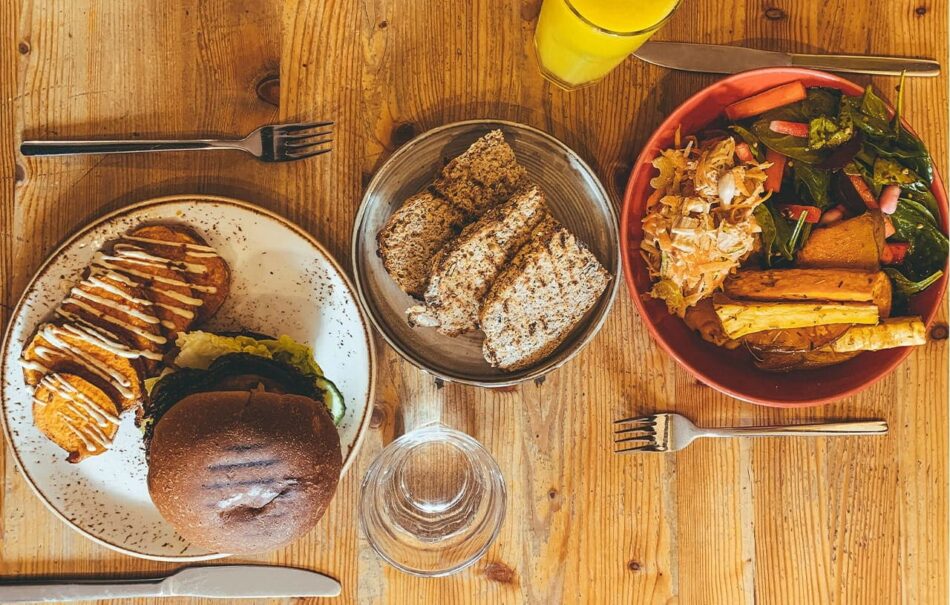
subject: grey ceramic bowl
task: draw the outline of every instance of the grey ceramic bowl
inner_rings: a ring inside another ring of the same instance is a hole
[[[576,153],[554,137],[528,126],[504,121],[476,120],[449,124],[424,133],[397,150],[378,171],[368,186],[354,226],[353,241],[353,265],[358,296],[373,323],[387,341],[402,357],[431,374],[449,381],[488,387],[507,386],[538,377],[566,363],[590,341],[600,328],[615,298],[620,281],[619,235],[617,217],[607,194],[594,172]],[[475,332],[452,338],[440,334],[433,328],[412,328],[407,324],[405,310],[417,302],[401,291],[385,270],[377,252],[376,235],[392,212],[406,199],[429,185],[446,161],[460,154],[475,140],[493,129],[501,129],[532,180],[542,186],[551,213],[584,241],[612,276],[612,281],[599,300],[559,348],[539,363],[515,372],[504,372],[489,365],[482,356],[483,333]]]

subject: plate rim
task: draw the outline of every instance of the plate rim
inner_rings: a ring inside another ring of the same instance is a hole
[[[351,261],[353,266],[354,280],[359,302],[375,329],[392,349],[403,359],[424,372],[451,383],[463,384],[485,388],[501,388],[513,386],[541,377],[560,368],[576,357],[600,332],[616,301],[623,275],[619,215],[609,194],[595,171],[577,152],[555,136],[535,127],[523,123],[499,119],[484,118],[451,122],[435,127],[417,135],[394,151],[376,170],[364,190],[360,206],[355,216],[351,238]],[[452,375],[427,367],[415,359],[382,328],[367,300],[362,285],[360,264],[358,260],[359,242],[358,234],[364,222],[369,202],[369,193],[377,186],[385,169],[397,159],[408,153],[422,141],[443,131],[459,127],[480,125],[498,125],[515,130],[527,131],[546,139],[562,149],[592,177],[597,189],[604,199],[614,231],[612,242],[616,250],[616,258],[612,265],[612,282],[605,293],[608,297],[605,309],[596,320],[590,333],[578,343],[574,351],[558,361],[542,364],[527,374],[514,378],[504,378],[488,382]]]
[[[6,359],[14,324],[21,313],[26,299],[40,278],[48,271],[54,260],[79,239],[105,223],[152,206],[193,201],[221,204],[233,206],[265,216],[276,221],[302,237],[327,259],[340,276],[349,293],[354,299],[368,349],[369,375],[367,402],[353,445],[348,452],[341,468],[340,477],[341,482],[357,455],[370,425],[375,398],[377,360],[374,340],[359,296],[353,296],[356,291],[347,274],[326,247],[307,231],[287,218],[271,210],[243,200],[219,195],[182,193],[145,199],[116,209],[88,222],[69,235],[49,254],[30,279],[10,313],[0,350],[0,376],[5,375]],[[139,552],[110,542],[78,526],[44,496],[23,464],[7,423],[5,381],[0,380],[0,422],[8,449],[13,455],[15,467],[39,501],[68,527],[88,539],[110,549],[133,557],[155,561],[174,562],[194,562],[215,560],[233,556],[228,553],[212,553],[200,555],[173,556],[155,555]]]

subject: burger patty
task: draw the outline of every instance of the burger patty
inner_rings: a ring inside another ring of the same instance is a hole
[[[163,415],[179,401],[190,395],[198,393],[238,391],[263,391],[272,393],[300,395],[321,401],[324,393],[318,389],[312,380],[291,366],[282,362],[246,353],[233,353],[219,357],[205,370],[185,368],[163,377],[156,383],[146,404],[143,417],[144,440],[148,451],[154,426]]]

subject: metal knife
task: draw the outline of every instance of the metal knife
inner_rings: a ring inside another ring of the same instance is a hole
[[[100,599],[183,596],[228,599],[306,597],[334,597],[340,594],[342,588],[336,580],[312,571],[278,566],[254,565],[225,565],[219,566],[188,567],[165,577],[143,579],[69,580],[54,582],[0,582],[0,603],[55,602]]]
[[[829,71],[878,75],[899,76],[903,70],[907,76],[934,77],[939,75],[940,67],[937,61],[926,59],[856,55],[802,54],[766,51],[733,46],[670,42],[648,41],[633,54],[638,58],[653,64],[668,68],[686,71],[712,73],[736,73],[758,68],[784,66],[804,67]]]

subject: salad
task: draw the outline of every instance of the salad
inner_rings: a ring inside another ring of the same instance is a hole
[[[824,226],[877,209],[884,215],[886,243],[881,258],[884,270],[893,281],[895,297],[903,301],[941,279],[948,253],[948,237],[939,230],[937,202],[930,190],[933,179],[933,163],[923,142],[901,124],[904,84],[903,77],[897,91],[896,113],[890,117],[885,103],[868,85],[862,96],[848,96],[835,89],[807,87],[796,81],[727,106],[725,130],[741,140],[739,153],[747,151],[755,160],[770,164],[765,188],[772,193],[769,201],[755,210],[755,218],[762,231],[763,262],[768,267],[790,265],[816,225]]]
[[[933,164],[925,145],[901,123],[904,87],[902,78],[894,117],[869,86],[860,96],[845,96],[839,90],[788,83],[727,106],[721,119],[702,132],[683,138],[677,131],[673,148],[662,151],[652,163],[659,173],[650,181],[653,191],[647,201],[640,250],[654,283],[648,295],[663,300],[669,310],[711,343],[727,348],[745,347],[759,368],[774,371],[822,367],[849,360],[861,352],[924,344],[927,334],[921,318],[907,314],[909,299],[941,279],[948,255],[948,240],[938,224],[939,208],[931,191]]]

